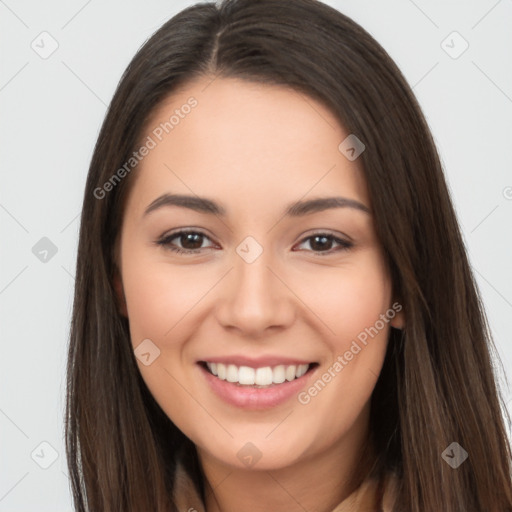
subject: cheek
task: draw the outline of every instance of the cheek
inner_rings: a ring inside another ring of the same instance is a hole
[[[353,263],[337,268],[321,267],[313,274],[306,274],[301,279],[301,297],[305,297],[307,305],[314,312],[318,319],[326,328],[324,332],[341,351],[351,339],[356,337],[367,328],[374,325],[379,318],[380,314],[385,313],[390,306],[391,298],[391,287],[387,273],[378,254],[372,251],[367,251]]]
[[[178,269],[161,261],[157,261],[142,254],[138,257],[133,255],[123,263],[123,282],[133,343],[137,343],[139,338],[153,338],[163,340],[166,336],[197,303],[200,298],[207,290],[207,283],[201,286],[197,276],[193,274],[192,266]]]
[[[136,249],[123,259],[123,283],[126,299],[131,341],[133,348],[150,346],[151,360],[147,366],[137,357],[137,364],[143,380],[157,402],[178,427],[187,430],[191,407],[190,396],[184,391],[183,384],[190,381],[191,377],[184,363],[186,344],[179,340],[186,340],[192,328],[187,315],[204,292],[199,289],[191,273],[156,260],[153,256]],[[152,344],[140,345],[147,339],[151,340]],[[202,411],[196,410],[192,416],[198,417]]]
[[[358,265],[337,274],[333,272],[329,277],[329,286],[323,295],[317,293],[316,297],[318,311],[324,311],[323,319],[333,332],[323,340],[329,345],[330,358],[324,365],[325,372],[321,374],[309,389],[305,389],[299,402],[305,405],[312,417],[326,417],[327,431],[338,432],[355,422],[363,407],[369,399],[374,388],[385,357],[389,328],[389,321],[382,320],[391,306],[391,287],[388,275],[380,257],[377,253],[368,253],[366,257],[359,260]]]
[[[383,321],[381,315],[385,316],[391,305],[391,287],[388,275],[379,253],[369,250],[359,258],[355,264],[327,272],[323,275],[319,273],[304,282],[305,289],[310,289],[308,304],[326,327],[323,341],[329,352],[328,359],[322,361],[327,372],[319,375],[319,381],[312,388],[304,390],[301,403],[308,403],[309,411],[314,411],[321,416],[328,416],[330,426],[336,431],[340,424],[348,425],[355,419],[372,393],[385,356],[389,331],[389,322]],[[334,403],[341,407],[333,407]]]

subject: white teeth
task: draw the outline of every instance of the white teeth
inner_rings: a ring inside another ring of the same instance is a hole
[[[237,383],[243,385],[269,386],[272,384],[282,384],[285,380],[291,381],[304,375],[309,368],[310,364],[292,365],[280,365],[273,367],[268,366],[255,369],[250,367],[244,366],[238,367],[232,364],[226,365],[222,363],[213,363],[207,362],[206,364],[209,370],[220,379],[233,383]]]
[[[273,373],[271,368],[269,367],[264,367],[262,368],[257,368],[255,374],[255,384],[260,385],[268,385],[272,383],[273,383]]]
[[[217,366],[217,373],[218,377],[222,380],[225,380],[226,378],[226,366],[223,364],[218,363]]]
[[[244,366],[241,366],[238,371],[238,381],[240,384],[247,385],[251,385],[255,384],[255,370],[252,368]]]
[[[298,378],[305,374],[307,371],[309,366],[308,364],[298,365],[296,372],[296,377]]]
[[[296,366],[288,366],[285,372],[286,380],[290,381],[294,380],[296,376],[296,372],[297,368]]]
[[[234,365],[231,364],[227,366],[226,376],[226,380],[229,382],[238,382],[238,368]]]
[[[279,384],[284,382],[286,380],[285,373],[285,367],[284,365],[280,365],[273,368],[272,375],[273,384],[274,383]]]

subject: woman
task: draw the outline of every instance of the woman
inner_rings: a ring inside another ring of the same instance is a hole
[[[491,358],[492,343],[430,130],[413,95],[397,66],[369,34],[343,14],[315,0],[227,0],[218,5],[207,3],[186,8],[157,31],[138,52],[124,74],[107,113],[90,166],[82,212],[68,368],[67,452],[76,510],[113,511],[256,511],[497,511],[512,510],[510,455]]]

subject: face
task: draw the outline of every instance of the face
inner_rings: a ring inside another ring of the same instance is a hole
[[[194,442],[200,453],[230,466],[248,467],[249,457],[258,458],[257,469],[275,469],[335,448],[367,428],[370,397],[383,363],[390,325],[399,326],[402,317],[393,306],[391,283],[375,230],[360,158],[350,161],[337,147],[349,135],[325,106],[290,89],[219,77],[213,81],[196,81],[164,101],[154,113],[142,140],[152,147],[138,164],[124,213],[119,246],[117,289],[126,302],[123,311],[129,318],[131,339],[143,380],[168,417]]]

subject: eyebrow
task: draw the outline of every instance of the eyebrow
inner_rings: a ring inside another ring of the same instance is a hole
[[[146,209],[143,215],[144,217],[154,211],[163,207],[174,206],[191,209],[200,213],[211,214],[222,217],[226,217],[226,211],[224,207],[212,200],[204,197],[166,193],[155,199]],[[356,200],[338,196],[333,197],[327,197],[298,201],[291,204],[286,207],[283,216],[299,217],[333,208],[350,208],[370,214],[370,210],[368,207]]]

